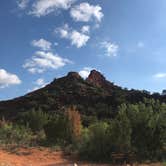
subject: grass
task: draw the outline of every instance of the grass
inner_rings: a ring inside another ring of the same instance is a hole
[[[164,163],[163,161],[163,166],[166,166],[166,160]]]

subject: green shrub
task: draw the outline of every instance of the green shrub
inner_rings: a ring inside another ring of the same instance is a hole
[[[50,119],[48,123],[44,126],[44,130],[47,138],[50,142],[59,143],[75,144],[79,139],[81,134],[81,120],[79,112],[77,111],[75,107],[71,107],[67,109],[64,115],[55,116],[54,118]]]
[[[44,130],[46,135],[47,140],[51,143],[51,142],[54,143],[62,143],[64,144],[69,137],[68,122],[66,118],[67,117],[61,116],[57,116],[49,120],[49,122],[44,126]]]
[[[32,135],[31,131],[27,128],[26,128],[23,126],[14,125],[11,123],[6,124],[8,123],[5,124],[0,127],[0,143],[1,145],[5,144],[14,145],[28,145],[30,144],[32,139]]]
[[[126,112],[121,108],[118,113],[117,117],[115,119],[111,120],[109,127],[108,132],[110,143],[109,145],[111,150],[114,152],[121,153],[126,153],[130,151],[131,147],[131,133],[132,131],[129,119],[127,116]]]
[[[107,123],[99,122],[97,122],[89,127],[89,128],[84,130],[83,133],[82,139],[79,151],[80,151],[80,156],[82,156],[84,158],[95,161],[103,161],[108,160],[110,156],[109,154],[108,137],[107,133],[108,125]]]
[[[166,141],[166,106],[165,104],[161,104],[157,101],[145,99],[144,102],[141,102],[137,104],[123,105],[119,109],[126,114],[130,122],[131,130],[131,144],[132,150],[137,156],[139,160],[144,160],[148,159],[153,160],[160,160],[164,158],[164,152]]]
[[[23,113],[20,115],[19,119],[21,119],[21,124],[25,124],[23,125],[30,127],[33,132],[37,132],[43,129],[44,125],[48,122],[48,119],[49,117],[47,113],[45,113],[40,109],[38,110],[34,110]]]

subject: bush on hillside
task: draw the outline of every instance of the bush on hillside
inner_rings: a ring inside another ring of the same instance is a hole
[[[0,128],[0,144],[2,145],[6,144],[4,145],[29,145],[31,142],[32,138],[32,134],[30,130],[31,129],[26,128],[23,126],[13,125],[15,124],[9,123],[5,123],[7,124],[3,124]]]
[[[104,161],[109,159],[110,157],[109,152],[108,137],[107,130],[108,132],[108,127],[109,127],[107,123],[102,122],[98,122],[94,124],[93,124],[88,128],[83,130],[82,137],[79,149],[80,155],[82,157],[89,160],[98,161]]]
[[[165,104],[161,104],[157,101],[151,100],[145,100],[144,103],[141,103],[127,106],[126,109],[130,123],[132,128],[131,139],[132,140],[131,144],[133,148],[133,150],[141,160],[146,159],[154,160],[157,159],[162,159],[162,156],[164,148],[166,144],[166,125],[165,120],[166,122],[166,106]]]
[[[44,125],[48,122],[48,118],[49,118],[48,114],[44,112],[40,109],[38,110],[34,110],[34,109],[30,111],[28,111],[26,112],[21,114],[19,118],[21,120],[21,124],[25,124],[24,125],[29,127],[34,132],[38,132],[43,129]]]
[[[107,159],[111,159],[111,153],[135,154],[138,160],[163,160],[166,158],[165,153],[166,155],[166,104],[162,104],[157,101],[151,100],[146,100],[137,104],[123,104],[118,108],[118,112],[115,118],[110,120],[105,123],[101,121],[91,125],[87,128],[85,128],[82,137],[79,151],[81,155],[91,160],[100,161],[106,161]]]
[[[113,151],[111,152],[124,153],[128,153],[131,149],[131,133],[132,131],[129,119],[125,111],[123,111],[123,107],[122,106],[118,113],[117,117],[115,119],[111,120],[108,131],[109,138],[110,144],[110,149]]]
[[[49,121],[44,127],[44,130],[47,138],[51,143],[51,141],[55,143],[60,143],[58,142],[65,144],[63,143],[67,143],[69,144],[74,143],[80,138],[81,132],[81,120],[80,115],[76,109],[75,107],[71,107],[67,109],[64,115],[58,115],[51,119]]]
[[[52,118],[51,118],[48,123],[44,126],[44,130],[46,135],[47,140],[51,143],[61,143],[65,144],[68,139],[69,135],[68,125],[68,121],[67,121],[66,117],[62,116],[56,116]]]

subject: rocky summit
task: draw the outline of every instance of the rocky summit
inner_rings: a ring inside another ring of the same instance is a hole
[[[104,76],[99,72],[95,70],[92,70],[89,75],[87,79],[88,82],[94,84],[94,85],[102,87],[106,80]]]

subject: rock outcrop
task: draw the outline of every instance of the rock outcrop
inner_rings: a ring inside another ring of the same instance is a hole
[[[104,76],[99,72],[95,70],[92,70],[89,75],[87,79],[88,82],[93,84],[93,85],[101,87],[105,84],[106,80]]]

